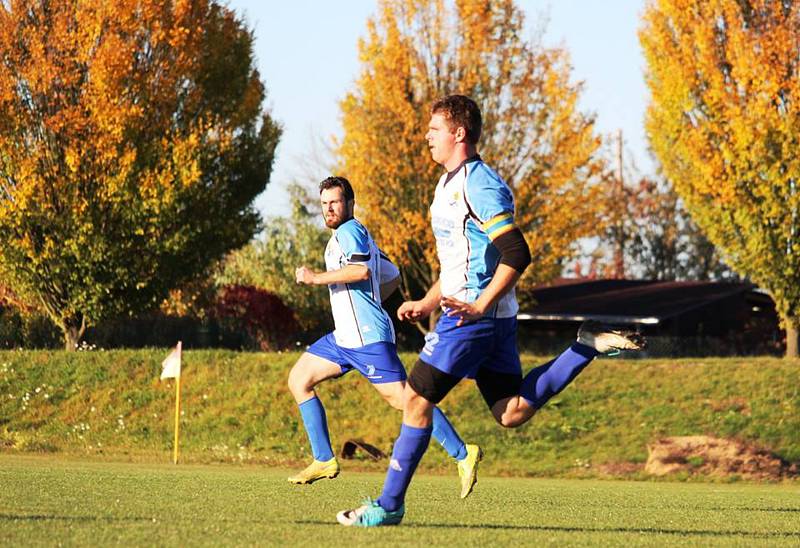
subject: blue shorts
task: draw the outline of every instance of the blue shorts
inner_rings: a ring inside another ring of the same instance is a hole
[[[521,364],[516,342],[517,322],[516,317],[504,318],[484,318],[457,326],[458,318],[443,314],[438,321],[435,330],[427,334],[425,345],[419,355],[419,359],[441,371],[462,378],[474,378],[479,370],[516,375],[521,375]]]
[[[337,364],[342,368],[342,376],[353,369],[357,370],[373,384],[379,384],[407,380],[406,372],[397,354],[396,344],[387,342],[378,342],[355,348],[346,348],[338,345],[332,333],[329,333],[316,341],[308,348],[307,352]]]

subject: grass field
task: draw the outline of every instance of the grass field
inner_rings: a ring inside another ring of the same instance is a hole
[[[51,456],[0,455],[0,546],[47,545],[304,545],[325,546],[470,545],[510,546],[519,545],[712,545],[800,545],[800,487],[793,485],[712,484],[496,478],[482,477],[472,497],[459,501],[456,476],[417,476],[409,492],[406,518],[402,526],[371,530],[344,528],[335,523],[335,512],[356,503],[364,495],[378,495],[383,474],[344,472],[339,478],[309,486],[290,486],[285,479],[288,471],[258,466],[214,465],[162,465],[72,460]]]

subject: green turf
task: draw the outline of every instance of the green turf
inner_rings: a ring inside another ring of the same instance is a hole
[[[339,478],[305,486],[291,486],[285,480],[288,471],[258,466],[214,465],[149,465],[132,463],[86,462],[55,457],[0,455],[0,546],[45,545],[312,545],[316,546],[469,545],[714,545],[797,545],[800,541],[800,488],[795,484],[760,485],[495,478],[481,477],[475,493],[465,501],[459,500],[456,476],[420,476],[414,480],[407,502],[408,512],[402,526],[373,530],[344,528],[335,523],[335,512],[357,503],[363,495],[377,495],[383,474],[344,472]]]

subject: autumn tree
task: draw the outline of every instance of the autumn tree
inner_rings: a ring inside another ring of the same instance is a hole
[[[576,108],[582,85],[570,81],[569,55],[561,48],[548,48],[521,38],[526,33],[522,11],[512,0],[381,0],[377,16],[369,20],[366,35],[359,44],[362,69],[354,88],[341,102],[344,135],[337,149],[341,170],[355,185],[358,214],[363,219],[380,246],[401,266],[406,288],[412,292],[425,291],[439,276],[428,210],[441,169],[431,160],[424,137],[433,101],[454,92],[471,96],[481,107],[485,124],[479,152],[513,188],[516,201],[516,221],[527,237],[534,261],[520,284],[524,287],[558,276],[566,259],[573,255],[572,242],[596,229],[596,215],[592,202],[597,190],[591,184],[601,165],[595,154],[601,142],[594,132],[593,119]]]
[[[771,0],[656,0],[648,3],[640,36],[647,62],[647,82],[652,96],[645,123],[653,150],[696,221],[737,272],[746,276],[772,294],[787,334],[786,356],[798,356],[798,325],[800,321],[800,194],[798,187],[800,164],[797,152],[800,141],[800,56],[800,5],[794,2]]]
[[[67,349],[74,348],[88,324],[155,306],[169,291],[229,251],[246,243],[258,228],[260,218],[251,203],[267,184],[280,131],[261,106],[266,92],[254,67],[253,36],[240,19],[226,6],[210,0],[83,0],[10,0],[0,3],[0,269],[0,279],[21,298],[42,308],[63,330]]]

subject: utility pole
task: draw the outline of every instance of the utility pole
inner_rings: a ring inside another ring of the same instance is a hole
[[[613,277],[616,279],[625,279],[625,267],[624,263],[626,234],[625,233],[625,212],[627,212],[627,198],[625,195],[623,160],[623,131],[619,128],[617,138],[617,175],[613,187],[614,188],[613,195],[615,204],[614,226],[613,230],[614,234],[614,240]]]

